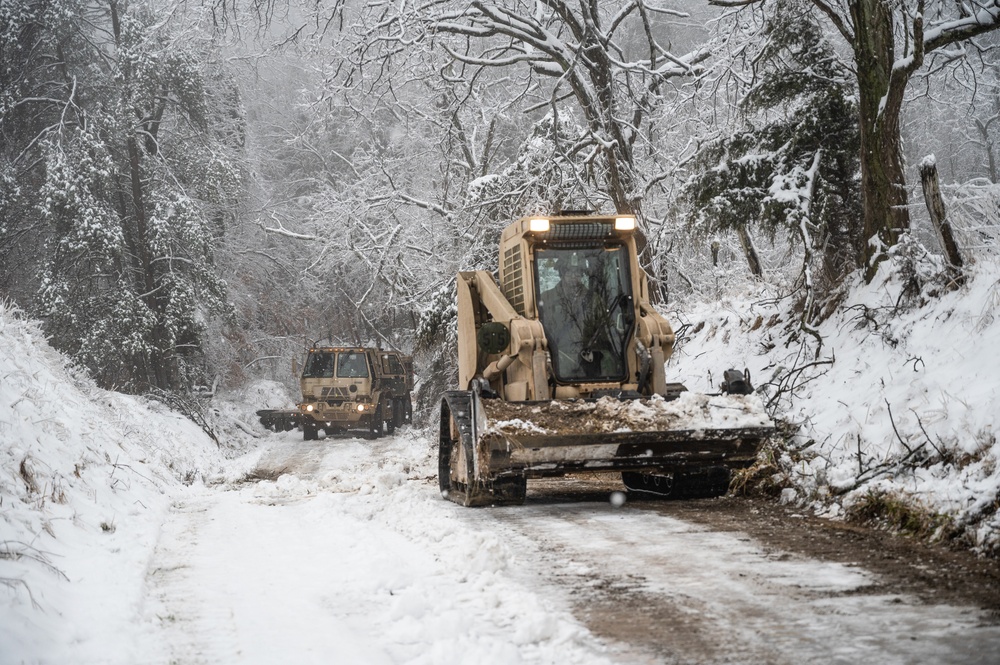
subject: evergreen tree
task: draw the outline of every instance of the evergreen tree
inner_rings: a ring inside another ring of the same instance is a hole
[[[856,267],[855,258],[863,255],[863,243],[857,222],[861,217],[860,196],[857,186],[859,139],[856,104],[849,73],[809,13],[797,10],[794,0],[779,1],[769,13],[763,45],[753,59],[753,80],[739,103],[738,128],[703,146],[696,158],[696,174],[686,183],[684,195],[693,222],[708,233],[722,229],[733,230],[747,238],[749,226],[758,225],[768,233],[800,235],[804,205],[809,209],[810,236],[822,251],[826,280],[834,283]]]
[[[37,52],[28,56],[59,63],[56,68],[35,68],[48,75],[29,87],[51,90],[38,112],[40,130],[4,156],[26,167],[18,178],[22,197],[32,201],[21,210],[34,221],[35,232],[21,241],[42,242],[43,259],[35,306],[56,346],[72,354],[104,385],[131,390],[182,388],[196,378],[201,333],[210,317],[229,313],[224,283],[213,267],[215,246],[232,220],[244,179],[239,166],[241,135],[238,99],[223,72],[211,68],[212,49],[200,45],[194,34],[174,31],[168,18],[113,0],[103,3],[67,2],[62,5],[62,22],[38,24]],[[4,133],[16,134],[26,123],[15,113],[0,117]],[[25,194],[32,180],[39,184],[34,192]],[[16,93],[24,104],[28,89]]]

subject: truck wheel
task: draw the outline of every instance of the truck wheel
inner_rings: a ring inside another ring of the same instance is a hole
[[[390,435],[394,433],[396,426],[396,411],[394,403],[392,406],[392,412],[389,418],[385,421],[385,425],[386,431]]]
[[[404,421],[407,424],[412,424],[412,400],[408,397],[405,398]]]
[[[372,418],[370,425],[370,433],[373,438],[381,438],[385,433],[385,423],[383,419],[381,406],[378,406]]]
[[[303,434],[303,438],[305,441],[316,440],[318,439],[318,428],[314,425],[303,423],[302,428]]]
[[[402,398],[397,398],[394,403],[394,412],[397,423],[397,427],[401,427],[407,423],[406,419],[405,402]]]

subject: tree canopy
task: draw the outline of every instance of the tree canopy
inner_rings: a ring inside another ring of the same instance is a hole
[[[500,229],[521,215],[569,208],[638,212],[645,238],[645,263],[663,297],[695,292],[728,278],[773,280],[791,291],[834,285],[860,267],[871,276],[887,248],[909,229],[914,210],[906,189],[907,161],[936,148],[942,169],[962,183],[996,180],[998,136],[996,54],[1000,8],[995,2],[752,0],[594,2],[443,0],[425,4],[192,0],[0,0],[0,292],[42,319],[51,338],[106,385],[132,390],[190,387],[220,374],[235,382],[252,375],[290,377],[291,358],[317,339],[411,350],[420,343],[442,378],[451,371],[449,340],[456,270],[495,269]],[[989,218],[992,198],[970,196],[980,217]]]

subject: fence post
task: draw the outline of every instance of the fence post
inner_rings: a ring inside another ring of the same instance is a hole
[[[935,157],[930,154],[921,161],[919,169],[925,201],[933,225],[940,241],[948,262],[961,278],[963,261],[953,234],[951,226],[946,217],[946,209],[941,195]]]

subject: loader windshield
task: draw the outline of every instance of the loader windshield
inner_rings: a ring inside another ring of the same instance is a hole
[[[628,373],[625,350],[631,335],[634,319],[627,250],[621,245],[555,247],[536,250],[535,279],[539,316],[548,340],[553,370],[557,381],[564,383],[603,381],[625,381]]]

